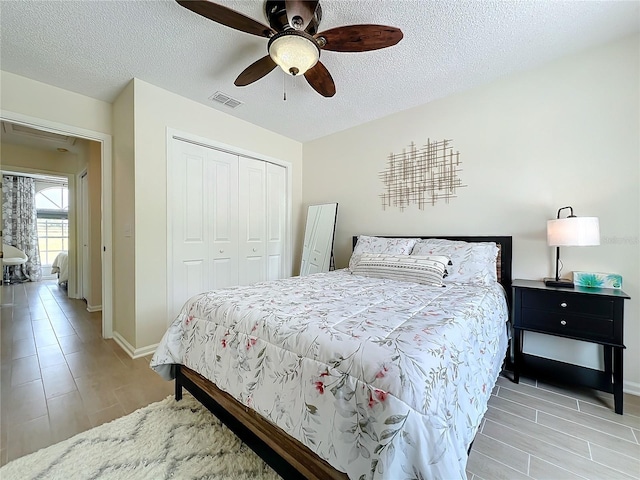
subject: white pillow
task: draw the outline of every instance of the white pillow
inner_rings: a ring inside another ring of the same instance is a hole
[[[393,255],[387,254],[376,254],[362,253],[353,266],[352,273],[356,275],[379,278],[437,286],[443,286],[443,279],[449,259],[444,256]]]
[[[398,238],[376,237],[360,235],[349,262],[349,268],[352,272],[355,263],[363,253],[393,254],[404,255],[408,256],[419,239],[417,238]]]
[[[444,282],[449,282],[473,284],[492,284],[497,282],[496,264],[498,248],[494,242],[473,242],[455,241],[443,239],[423,239],[416,244],[410,255],[444,255],[451,259],[452,265],[448,267],[448,274]]]

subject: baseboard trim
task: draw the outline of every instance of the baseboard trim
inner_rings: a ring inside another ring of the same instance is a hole
[[[142,348],[136,349],[134,357],[135,358],[143,357],[155,353],[156,350],[159,344],[157,343]]]
[[[86,309],[87,311],[92,313],[95,312],[102,311],[102,305],[92,306],[88,304]]]
[[[637,396],[640,396],[640,383],[637,383],[628,381],[624,381],[623,386],[623,391],[626,393]]]
[[[134,359],[146,356],[154,353],[158,345],[159,344],[155,344],[140,348],[134,348],[124,337],[114,330],[113,335],[113,339],[130,357]]]

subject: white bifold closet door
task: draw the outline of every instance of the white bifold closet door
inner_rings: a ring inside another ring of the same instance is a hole
[[[284,267],[286,188],[286,171],[283,167],[262,161],[239,156],[239,216],[240,220],[239,231],[240,247],[239,284],[245,285],[267,280],[282,278],[284,274]]]
[[[174,140],[174,156],[172,164],[170,208],[172,232],[171,277],[169,281],[172,304],[170,315],[175,317],[184,302],[193,295],[209,290],[238,284],[238,168],[238,156],[185,142]]]
[[[172,321],[186,300],[195,294],[214,289],[254,283],[262,280],[282,278],[285,274],[286,207],[287,203],[286,169],[281,166],[178,140],[173,140],[173,155],[171,160],[170,219],[172,242],[169,286],[171,303],[169,315]]]

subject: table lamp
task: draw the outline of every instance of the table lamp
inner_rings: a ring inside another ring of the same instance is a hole
[[[572,206],[563,207],[558,210],[556,219],[547,221],[547,242],[549,246],[556,246],[556,252],[555,278],[545,278],[545,286],[568,288],[574,288],[574,283],[570,280],[560,278],[560,246],[591,246],[600,244],[599,225],[599,221],[597,217],[578,217],[574,215]],[[560,218],[561,211],[569,208],[570,214],[565,218]]]

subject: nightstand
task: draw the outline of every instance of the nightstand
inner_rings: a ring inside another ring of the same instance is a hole
[[[512,318],[514,333],[514,381],[518,384],[520,372],[525,372],[537,378],[577,384],[614,394],[615,412],[619,414],[623,413],[623,352],[624,300],[631,298],[621,290],[578,287],[572,289],[548,287],[542,281],[516,280],[512,283],[513,293]],[[599,344],[603,346],[604,356],[604,371],[584,367],[522,353],[523,331],[528,331]]]

